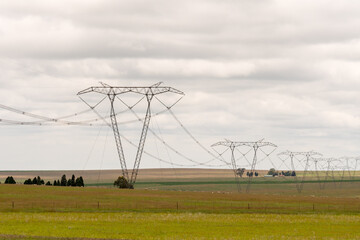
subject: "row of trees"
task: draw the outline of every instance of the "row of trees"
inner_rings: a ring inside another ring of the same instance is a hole
[[[267,175],[278,176],[296,176],[296,172],[294,171],[280,171],[282,172],[277,171],[273,168],[272,168],[268,171]],[[244,168],[239,168],[236,170],[236,174],[242,178],[243,174],[244,174],[246,169]],[[246,175],[248,177],[253,177],[253,176],[257,177],[259,175],[258,172],[247,172]]]
[[[268,171],[268,175],[277,176],[296,176],[296,172],[294,171],[284,171],[286,172],[282,171],[281,172],[274,170],[276,169],[272,168]]]
[[[72,177],[68,179],[67,179],[65,174],[61,177],[61,181],[59,180],[54,180],[53,184],[52,185],[50,181],[45,182],[40,176],[35,177],[32,179],[30,179],[30,178],[24,181],[24,184],[27,185],[34,185],[61,186],[71,186],[84,187],[84,181],[82,177],[82,176],[75,178],[75,175],[72,175]],[[16,182],[12,176],[8,176],[5,181],[5,184],[16,184]]]
[[[242,178],[243,174],[244,174],[246,169],[244,168],[239,168],[236,170],[236,174]],[[256,177],[259,175],[258,172],[247,172],[246,175],[247,177],[251,177],[255,176]]]
[[[255,174],[255,177],[258,177],[259,173],[258,175],[258,172],[247,172],[247,176],[249,177],[253,177]]]
[[[30,178],[24,181],[24,184],[27,185],[44,185],[45,183],[43,179],[42,180],[40,176],[36,176],[38,177],[34,177],[32,181]],[[49,185],[50,184],[49,180],[46,185]]]
[[[75,177],[74,173],[71,178],[67,179],[65,173],[61,178],[61,180],[54,180],[53,186],[61,186],[84,187],[84,181],[82,177],[82,176],[75,178]]]
[[[296,176],[296,172],[294,171],[284,171],[286,172],[283,171],[279,174],[282,176]]]

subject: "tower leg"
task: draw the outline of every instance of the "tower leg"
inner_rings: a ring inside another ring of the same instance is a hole
[[[115,94],[110,94],[108,95],[111,103],[111,110],[110,114],[111,124],[115,139],[118,155],[120,162],[120,163],[122,170],[123,177],[128,181],[129,181],[128,171],[127,168],[123,150],[120,136],[115,112],[114,107]]]
[[[319,184],[319,188],[322,189],[322,185],[320,177],[318,168],[317,163],[317,161],[315,161],[315,170],[317,178]]]
[[[300,187],[300,189],[298,189],[299,194],[300,193],[302,192],[305,179],[309,165],[310,156],[307,156],[305,167],[301,182]]]
[[[247,194],[250,190],[250,186],[252,181],[252,179],[254,175],[254,171],[256,166],[257,160],[257,154],[258,146],[256,145],[252,148],[254,148],[254,154],[253,161],[251,166],[251,170],[249,175],[248,182],[246,190]]]
[[[300,193],[301,192],[301,188],[299,183],[295,169],[294,159],[294,155],[291,153],[290,157],[291,161],[292,170],[295,171],[295,179],[297,191]]]
[[[138,173],[139,166],[143,151],[146,138],[148,130],[151,117],[150,103],[153,97],[153,95],[146,95],[148,104],[146,114],[144,121],[141,135],[135,160],[130,182],[131,185],[135,184]]]
[[[325,189],[325,185],[326,186],[329,175],[330,167],[330,162],[328,162],[327,169],[325,177],[325,180],[323,184],[322,185],[322,189]]]
[[[239,177],[237,173],[237,167],[235,159],[234,152],[235,147],[233,146],[230,147],[231,151],[231,160],[234,172],[235,181],[237,185],[238,192],[241,192],[241,189]]]

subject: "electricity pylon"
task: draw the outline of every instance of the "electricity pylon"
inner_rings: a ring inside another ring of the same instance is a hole
[[[296,172],[295,168],[294,159],[295,157],[300,155],[305,157],[305,164],[302,178],[300,184],[297,177],[297,173],[295,176],[296,186],[298,192],[301,193],[303,188],[304,182],[308,168],[309,168],[309,163],[313,156],[322,156],[322,154],[313,151],[305,152],[298,152],[287,151],[277,154],[280,155],[286,155],[290,157],[291,162],[292,170]]]
[[[316,158],[312,158],[311,161],[314,162],[315,169],[315,173],[317,178],[317,180],[319,184],[319,188],[322,189],[322,185],[321,183],[319,171],[318,166],[318,162],[319,164],[320,159]]]
[[[102,86],[90,87],[82,91],[77,94],[79,96],[86,93],[95,92],[100,94],[107,95],[110,101],[111,108],[110,112],[111,126],[114,134],[118,155],[119,158],[123,176],[125,177],[132,187],[135,184],[142,155],[148,130],[151,117],[151,102],[154,96],[165,93],[169,92],[177,94],[184,95],[184,93],[178,90],[171,87],[167,87],[161,86],[161,82],[148,87],[116,87],[112,86],[102,83],[101,82]],[[131,175],[131,179],[129,176],[123,149],[114,106],[114,102],[118,95],[128,94],[126,93],[133,93],[143,95],[146,97],[147,103],[147,108],[144,120],[135,160],[133,169]]]
[[[336,180],[334,174],[334,166],[333,168],[332,163],[340,161],[338,159],[334,158],[318,158],[316,159],[320,162],[325,162],[326,164],[326,173],[325,177],[324,182],[321,186],[321,189],[325,189],[325,186],[330,176],[329,172],[331,171],[331,176],[334,182],[334,183],[336,187]]]
[[[360,159],[355,157],[347,157],[345,156],[340,158],[341,160],[342,161],[346,163],[347,170],[349,178],[349,180],[351,180],[355,177],[357,165],[357,163]],[[354,166],[351,166],[350,162],[352,161],[354,164]]]
[[[221,141],[210,146],[212,147],[219,146],[221,145],[230,148],[231,152],[231,163],[233,168],[235,180],[237,185],[238,191],[239,192],[241,192],[241,188],[239,180],[239,176],[237,172],[237,166],[234,153],[235,148],[239,146],[243,146],[243,144],[241,143],[235,142],[228,140],[224,140],[226,141]]]
[[[232,166],[234,171],[235,179],[237,183],[239,193],[241,189],[237,172],[237,166],[236,161],[234,155],[234,151],[236,147],[244,146],[248,146],[252,148],[253,148],[254,152],[253,160],[251,165],[251,169],[249,173],[248,180],[247,189],[246,187],[246,192],[249,192],[250,188],[250,184],[252,180],[257,161],[257,152],[259,148],[267,146],[278,147],[274,144],[269,142],[263,142],[264,139],[254,142],[236,142],[228,140],[222,141],[219,142],[212,145],[212,147],[218,146],[220,145],[228,147],[231,149],[231,158]]]
[[[356,156],[354,165],[353,170],[353,179],[355,179],[356,175],[356,173],[358,165],[358,161],[360,161],[360,157],[357,157]]]

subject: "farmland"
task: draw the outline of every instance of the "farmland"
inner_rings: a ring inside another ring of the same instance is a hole
[[[178,178],[159,179],[142,176],[135,190],[122,190],[111,187],[109,181],[97,181],[96,177],[90,179],[90,186],[84,188],[68,187],[10,185],[0,184],[0,239],[40,239],[77,238],[126,239],[291,239],[360,239],[360,181],[328,182],[324,190],[319,190],[319,184],[310,175],[302,193],[296,191],[294,179],[274,178],[266,179],[262,178],[254,179],[250,193],[237,193],[233,178],[212,172],[215,178],[209,178],[209,174],[200,174],[196,178],[193,171],[187,170],[188,175],[184,174],[182,179]],[[21,173],[25,178],[34,175],[34,171],[30,173]],[[246,181],[242,180],[241,187],[246,188]],[[55,173],[53,177],[59,178],[60,173]],[[148,176],[153,175],[148,171]],[[49,175],[47,180],[52,180]]]

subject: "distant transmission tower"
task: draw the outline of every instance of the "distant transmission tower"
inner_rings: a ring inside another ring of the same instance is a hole
[[[335,186],[336,186],[336,180],[334,174],[334,168],[333,164],[334,162],[338,162],[339,160],[335,158],[315,158],[319,161],[317,162],[325,162],[326,166],[323,168],[327,170],[326,171],[324,181],[322,185],[320,182],[320,188],[324,190],[329,178],[331,177],[333,181]],[[330,174],[331,171],[331,176]]]
[[[171,87],[167,87],[161,86],[161,82],[148,87],[116,87],[112,86],[102,83],[101,82],[102,86],[90,87],[78,93],[78,96],[92,92],[95,92],[100,94],[107,95],[110,101],[111,107],[110,116],[111,122],[111,126],[114,134],[118,155],[119,158],[123,176],[127,179],[131,186],[135,184],[142,155],[148,130],[151,117],[151,102],[154,96],[165,93],[169,92],[177,94],[184,95],[184,93]],[[131,179],[129,176],[121,140],[118,124],[116,117],[116,113],[114,107],[114,102],[116,98],[119,98],[118,95],[128,94],[129,93],[133,93],[143,95],[146,97],[147,103],[147,108],[144,120],[141,134],[135,159],[134,166],[131,175]]]
[[[228,140],[222,141],[221,141],[212,145],[212,147],[218,146],[220,145],[228,147],[231,149],[231,161],[234,172],[236,183],[237,181],[238,189],[239,193],[241,190],[239,179],[237,172],[237,166],[235,158],[234,153],[235,148],[242,146],[247,146],[253,148],[254,151],[253,160],[251,164],[251,169],[249,173],[248,180],[247,189],[246,187],[246,192],[249,192],[252,179],[253,178],[256,165],[257,161],[257,150],[261,148],[267,146],[278,147],[274,144],[269,142],[263,142],[263,138],[262,140],[254,142],[236,142]]]
[[[346,165],[347,169],[348,175],[349,176],[349,180],[351,180],[355,177],[357,165],[357,163],[360,159],[359,158],[349,157],[344,156],[339,159],[344,163],[346,163],[347,164],[343,166],[345,167]],[[351,166],[350,162],[354,162],[354,166]],[[341,177],[344,178],[344,177],[345,176]],[[353,171],[353,175],[352,173]]]
[[[310,165],[310,160],[313,159],[313,156],[322,156],[322,154],[313,151],[305,152],[298,152],[287,151],[277,154],[280,155],[285,155],[289,156],[291,161],[292,171],[294,171],[296,172],[295,165],[294,160],[296,157],[297,156],[301,156],[305,157],[305,162],[303,174],[301,180],[300,184],[297,177],[298,174],[296,173],[295,177],[297,191],[300,193],[302,192],[305,179],[308,169]]]
[[[228,140],[224,141],[222,141],[214,144],[210,147],[220,146],[221,145],[230,148],[231,152],[231,162],[234,173],[234,175],[238,190],[238,192],[241,192],[241,188],[240,184],[239,177],[237,170],[237,166],[234,153],[235,148],[239,146],[243,146],[243,144],[238,142],[235,142]]]

